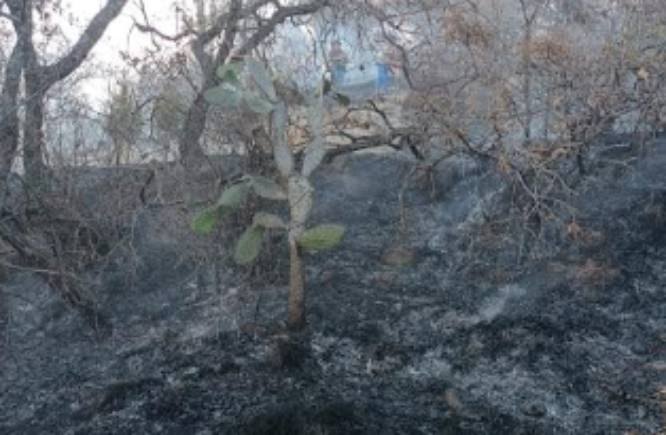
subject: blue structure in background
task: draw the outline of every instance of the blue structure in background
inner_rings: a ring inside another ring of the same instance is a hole
[[[382,62],[376,62],[376,73],[377,71],[376,80],[376,87],[378,92],[384,92],[388,91],[392,83],[392,74],[390,66],[386,63]]]
[[[347,65],[349,62],[349,58],[343,49],[340,40],[334,40],[331,44],[329,55],[329,59],[331,63],[331,78],[334,85],[340,85],[344,83],[347,70]]]
[[[396,69],[399,62],[396,55],[390,48],[385,48],[379,55],[373,50],[362,50],[355,52],[351,58],[343,48],[341,40],[335,39],[331,43],[327,58],[332,85],[340,92],[347,96],[352,101],[361,101],[382,94],[388,94],[394,91],[394,87],[396,83]]]
[[[346,65],[341,63],[333,65],[331,73],[331,78],[334,85],[340,85],[344,83],[345,77],[346,71],[347,73]]]

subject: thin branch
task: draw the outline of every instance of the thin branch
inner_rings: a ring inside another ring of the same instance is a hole
[[[218,50],[216,55],[215,62],[218,65],[226,61],[230,54],[238,31],[238,27],[237,24],[241,17],[241,10],[242,2],[239,0],[232,0],[232,2],[228,18],[226,21],[226,27],[223,41]]]
[[[13,22],[13,23],[17,23],[20,22],[19,18],[11,14],[6,12],[0,11],[0,18],[4,18],[9,20]],[[1,3],[0,5],[1,7]]]
[[[259,45],[265,38],[269,36],[278,25],[283,23],[287,19],[293,17],[311,14],[316,12],[329,4],[329,0],[317,0],[311,3],[296,6],[282,7],[276,2],[277,11],[269,18],[263,26],[259,27],[255,33],[242,45],[238,51],[238,56],[244,56]]]

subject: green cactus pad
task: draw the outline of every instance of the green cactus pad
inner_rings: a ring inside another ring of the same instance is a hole
[[[306,230],[298,240],[299,246],[303,249],[310,252],[316,252],[333,248],[341,242],[345,232],[345,228],[343,225],[331,224],[325,224]]]
[[[304,177],[309,177],[314,171],[321,163],[324,159],[326,155],[326,150],[323,144],[323,139],[321,135],[317,135],[314,139],[310,146],[306,149],[305,156],[301,172]]]
[[[309,181],[306,177],[298,176],[291,176],[288,181],[288,188],[291,222],[293,226],[300,233],[296,233],[297,237],[304,228],[313,206],[313,195],[314,189]]]
[[[191,227],[193,231],[197,233],[202,235],[206,235],[210,234],[214,230],[219,218],[218,211],[214,208],[209,208],[204,210],[195,217],[192,222]]]
[[[274,144],[273,146],[274,160],[282,176],[289,177],[292,173],[294,165],[293,158],[287,139],[287,126],[288,122],[287,109],[284,103],[277,103],[272,114],[272,118],[274,130]]]
[[[273,111],[274,107],[273,103],[258,95],[254,93],[248,92],[243,92],[243,101],[249,110],[257,114],[262,115],[268,115]]]
[[[258,86],[270,100],[275,101],[277,98],[276,92],[269,72],[262,63],[255,59],[250,58],[246,60],[247,68],[253,79]]]
[[[236,84],[240,83],[239,77],[242,68],[242,64],[238,62],[233,62],[226,64],[219,67],[216,72],[218,77],[221,81]]]
[[[204,94],[204,98],[211,104],[230,109],[237,109],[241,102],[243,95],[241,91],[232,85],[226,84],[222,84],[222,85],[208,89]]]
[[[267,229],[286,229],[287,225],[281,217],[270,213],[262,212],[257,212],[253,219],[253,226],[260,226]]]
[[[241,236],[236,245],[236,248],[234,254],[234,260],[237,264],[244,265],[251,263],[257,258],[260,252],[265,230],[263,227],[253,225],[246,229],[246,230]]]
[[[246,181],[229,186],[225,189],[220,197],[217,202],[218,208],[236,209],[242,205],[246,198],[249,192],[249,186],[247,181]]]
[[[250,179],[252,187],[257,195],[263,198],[271,200],[287,200],[287,194],[284,188],[272,179],[261,176],[252,176]]]

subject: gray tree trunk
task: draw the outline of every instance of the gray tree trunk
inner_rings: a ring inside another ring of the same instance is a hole
[[[31,188],[40,189],[46,186],[47,180],[46,167],[44,159],[44,138],[43,131],[45,91],[34,50],[26,56],[30,58],[24,70],[25,89],[26,93],[25,116],[23,130],[23,150],[25,178]]]
[[[202,91],[198,94],[193,102],[188,109],[181,134],[179,138],[178,145],[181,161],[185,167],[193,167],[204,161],[205,154],[199,142],[204,132],[209,104],[205,99]]]
[[[17,109],[17,100],[22,68],[21,49],[20,42],[17,42],[9,58],[5,71],[5,75],[1,93],[0,94],[0,183],[2,183],[9,172],[11,168],[19,142],[19,121]]]

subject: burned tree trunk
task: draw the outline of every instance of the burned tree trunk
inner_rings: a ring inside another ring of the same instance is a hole
[[[27,56],[34,58],[24,72],[26,92],[28,96],[26,100],[25,109],[23,144],[23,150],[25,177],[33,188],[40,189],[46,186],[47,180],[46,167],[44,159],[44,137],[43,133],[44,111],[43,105],[45,100],[45,94],[44,89],[33,52],[33,54]]]
[[[209,108],[209,104],[205,99],[201,91],[195,99],[189,108],[184,122],[183,129],[180,135],[178,144],[181,161],[185,167],[193,167],[204,160],[205,154],[199,142],[205,128],[207,112]]]
[[[20,81],[20,69],[19,50],[15,48],[8,63],[6,76],[2,94],[0,96],[0,173],[7,174],[11,168],[14,156],[18,146],[19,138],[19,121],[17,111],[17,97],[18,85]]]
[[[11,169],[13,161],[19,142],[19,122],[17,100],[21,76],[22,66],[22,52],[21,43],[19,40],[13,49],[6,66],[4,80],[0,97],[0,192],[4,192],[4,182]]]

